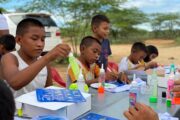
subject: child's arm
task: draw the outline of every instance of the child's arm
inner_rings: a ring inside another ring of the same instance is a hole
[[[53,85],[52,81],[52,77],[50,65],[47,65],[47,70],[48,74],[46,83],[45,87],[47,87]]]
[[[158,67],[158,63],[153,61],[149,62],[146,64],[145,65],[145,70]]]
[[[92,80],[85,80],[85,83],[89,86],[93,83],[98,83],[98,78],[96,78]]]
[[[57,45],[55,48],[35,62],[31,64],[26,68],[20,71],[18,68],[18,62],[16,57],[10,53],[3,56],[1,62],[2,62],[2,66],[3,74],[5,79],[13,89],[18,90],[30,83],[34,78],[40,71],[44,66],[45,66],[51,61],[57,58],[58,57],[67,57],[69,53],[70,49],[68,45],[62,44],[61,45]]]

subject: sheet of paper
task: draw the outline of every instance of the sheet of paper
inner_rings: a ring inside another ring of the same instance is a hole
[[[179,120],[179,118],[173,117],[168,113],[166,112],[164,113],[158,113],[159,119],[160,120]]]
[[[124,86],[120,86],[112,89],[106,89],[106,91],[111,92],[121,92],[126,91],[130,89],[130,85],[122,85]]]

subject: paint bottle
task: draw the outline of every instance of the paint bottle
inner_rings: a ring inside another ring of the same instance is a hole
[[[155,69],[153,69],[153,73],[151,78],[152,86],[152,91],[150,92],[152,92],[150,97],[149,100],[150,103],[157,103],[158,95],[158,83],[157,74]]]
[[[138,100],[139,95],[140,91],[140,89],[137,82],[135,81],[136,77],[135,73],[133,76],[133,80],[131,84],[131,86],[129,92],[129,104],[130,106],[134,106]]]

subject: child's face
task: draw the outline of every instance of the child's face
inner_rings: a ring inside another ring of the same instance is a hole
[[[152,53],[149,58],[151,59],[149,60],[151,60],[155,59],[158,55],[154,53]]]
[[[44,28],[36,26],[30,26],[27,30],[25,34],[19,36],[18,35],[16,39],[18,44],[20,45],[20,50],[25,54],[30,57],[36,57],[40,56],[43,50],[45,43],[45,32]]]
[[[93,26],[93,31],[96,36],[100,39],[106,39],[107,38],[109,33],[109,27],[110,29],[109,24],[110,23],[104,22],[102,22],[98,25],[100,26]]]
[[[101,47],[98,43],[94,42],[93,42],[91,46],[87,47],[84,47],[84,50],[81,51],[81,53],[83,56],[83,57],[88,64],[92,64],[96,62],[98,59],[101,51]]]
[[[146,56],[146,53],[143,51],[136,51],[138,52],[134,52],[133,55],[133,62],[137,64],[138,62],[143,60]]]

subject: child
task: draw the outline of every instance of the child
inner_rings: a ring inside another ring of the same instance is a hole
[[[15,106],[14,98],[11,91],[8,87],[3,81],[4,80],[0,80],[0,92],[1,90],[0,95],[0,116],[1,120],[14,120]]]
[[[40,56],[43,50],[45,43],[45,31],[44,27],[40,21],[30,18],[28,18],[23,20],[17,25],[16,36],[16,41],[20,46],[20,50],[5,54],[2,58],[1,63],[2,61],[2,69],[4,78],[12,89],[14,94],[14,98],[26,93],[30,92],[38,88],[46,87],[52,85],[51,76],[50,71],[48,66],[49,62],[53,61],[54,60],[58,57],[67,57],[70,51],[70,49],[68,45],[64,44],[60,44],[50,51],[45,55],[41,57]]]
[[[145,65],[150,67],[148,68],[153,68],[158,67],[158,66],[157,62],[151,61],[154,59],[159,56],[158,55],[158,53],[159,55],[158,50],[155,46],[151,45],[147,45],[149,46],[146,46],[147,50],[147,55],[144,59],[144,62],[147,64]]]
[[[15,48],[15,44],[16,44],[14,36],[13,36],[9,34],[5,35],[4,35],[0,37],[0,54],[1,56],[5,54],[6,53],[13,51]]]
[[[80,68],[82,69],[82,73],[84,77],[86,84],[89,85],[93,83],[97,83],[98,81],[97,76],[98,78],[99,72],[99,68],[96,64],[96,62],[99,57],[101,50],[101,44],[97,39],[90,36],[88,36],[83,38],[80,44],[80,55],[77,59],[77,63],[78,63]],[[72,83],[78,82],[77,81],[70,65],[69,64],[68,71],[68,77],[67,86],[68,86]]]
[[[14,36],[13,36],[9,34],[5,35],[4,35],[0,37],[0,60],[2,56],[3,55],[9,52],[14,50],[15,48],[15,44],[16,44]],[[3,79],[3,77],[1,69],[0,70],[0,78]],[[0,66],[1,68],[1,64],[0,62]]]
[[[108,37],[110,25],[109,26],[110,22],[109,20],[106,16],[102,15],[97,15],[93,17],[91,22],[91,26],[93,34],[93,38],[94,37],[100,41],[101,45],[101,53],[99,58],[97,62],[97,64],[98,64],[100,68],[103,63],[104,66],[106,71],[107,71],[108,60],[108,56],[112,54],[111,51],[109,40],[107,39]],[[112,80],[116,80],[118,77],[118,75],[113,72],[106,72],[107,75],[108,76],[107,79]]]
[[[144,62],[149,62],[156,58],[157,56],[158,58],[158,53],[159,55],[158,50],[155,46],[151,45],[147,45],[149,46],[146,46],[147,50],[147,55],[144,59]]]
[[[130,70],[138,69],[143,67],[144,70],[145,64],[140,64],[140,60],[141,62],[146,56],[147,50],[145,44],[140,42],[135,42],[132,47],[131,50],[131,54],[127,57],[122,58],[122,59],[119,64],[119,68],[120,72],[124,72]]]

